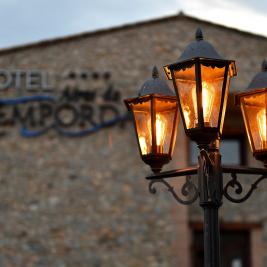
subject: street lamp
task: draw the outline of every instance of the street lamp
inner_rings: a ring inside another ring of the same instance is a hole
[[[202,32],[199,28],[196,32],[196,40],[188,45],[176,63],[165,66],[164,69],[168,79],[173,81],[177,99],[173,96],[166,84],[159,79],[155,68],[153,72],[153,79],[145,82],[139,93],[139,97],[125,101],[128,108],[133,114],[137,138],[142,159],[151,166],[154,174],[145,178],[149,180],[149,189],[150,193],[156,193],[155,184],[162,183],[179,203],[186,205],[191,204],[199,198],[199,204],[204,210],[204,261],[205,267],[221,267],[220,244],[220,238],[218,212],[223,196],[233,203],[241,203],[248,199],[261,181],[267,178],[267,169],[257,168],[251,168],[243,166],[225,166],[221,164],[221,156],[219,150],[219,141],[221,137],[229,87],[230,77],[237,75],[234,60],[226,60],[219,55],[210,43],[204,41]],[[266,128],[267,64],[264,62],[264,72],[255,78],[248,88],[255,91],[241,94],[237,97],[240,101],[248,135],[255,157],[266,162],[267,146],[266,139],[267,135]],[[170,161],[175,139],[177,124],[177,105],[178,105],[186,134],[197,143],[199,148],[198,165],[181,169],[161,172],[162,166]],[[232,196],[231,189],[238,195],[243,192],[243,187],[237,178],[237,174],[261,175],[251,186],[247,193],[242,196]],[[183,177],[187,178],[181,189],[182,198],[166,180],[173,177]],[[191,179],[191,175],[198,175],[198,183],[196,186]],[[224,182],[223,173],[231,175],[230,180]]]
[[[132,114],[134,119],[135,129],[141,157],[144,162],[149,165],[154,173],[160,172],[162,166],[170,161],[172,156],[176,138],[176,132],[178,121],[178,108],[176,96],[174,94],[169,88],[166,82],[159,78],[158,70],[154,66],[152,73],[152,78],[146,81],[139,90],[138,97],[125,100],[125,103],[128,109]]]
[[[176,93],[186,134],[200,146],[198,147],[204,147],[221,136],[228,94],[229,83],[230,77],[236,75],[236,69],[234,60],[226,60],[219,55],[212,45],[203,39],[203,34],[199,28],[196,33],[196,40],[188,45],[176,63],[171,64],[164,67],[168,79],[172,80]]]
[[[263,162],[265,167],[267,167],[267,123],[266,119],[267,97],[267,61],[264,60],[262,64],[262,71],[255,76],[250,83],[246,91],[236,95],[237,104],[241,106],[242,113],[245,124],[248,137],[251,149],[255,158]]]

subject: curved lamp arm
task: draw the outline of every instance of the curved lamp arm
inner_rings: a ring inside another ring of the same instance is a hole
[[[219,193],[223,195],[230,201],[236,203],[240,203],[246,201],[252,194],[262,180],[267,179],[267,169],[246,167],[247,166],[232,166],[222,165],[222,174],[230,174],[232,178],[228,181],[224,187]],[[154,194],[157,192],[154,186],[155,183],[160,183],[164,184],[171,193],[176,200],[178,202],[185,205],[188,205],[192,203],[200,196],[200,192],[201,188],[197,188],[191,180],[190,175],[196,175],[199,171],[199,166],[195,166],[187,168],[174,170],[163,172],[146,177],[146,179],[150,180],[149,187],[149,191]],[[261,175],[251,186],[251,187],[244,197],[235,197],[230,195],[231,189],[235,189],[235,194],[239,195],[243,192],[243,188],[241,184],[237,179],[237,174],[256,175]],[[181,187],[181,192],[184,197],[188,197],[192,191],[192,197],[189,199],[181,199],[175,191],[174,187],[169,184],[165,179],[177,177],[181,177],[187,176],[186,181],[182,188]],[[203,174],[206,174],[207,170],[206,166],[212,166],[213,163],[203,150],[200,155],[204,158],[203,170]],[[203,176],[197,178],[201,180]]]
[[[232,180],[228,181],[224,188],[223,193],[224,196],[230,201],[234,203],[241,203],[245,201],[251,196],[253,192],[257,187],[260,182],[265,179],[267,179],[267,175],[263,175],[258,178],[251,186],[249,190],[246,194],[246,195],[240,198],[237,198],[230,196],[229,191],[230,187],[234,189],[236,194],[239,195],[243,192],[243,188],[241,184],[237,179],[237,174],[235,173],[231,173]]]
[[[169,184],[168,182],[163,179],[161,179],[151,180],[149,183],[149,189],[150,193],[154,194],[157,192],[155,187],[154,186],[155,183],[161,183],[165,185],[170,193],[172,194],[176,201],[180,203],[180,204],[189,205],[193,203],[197,199],[199,194],[197,188],[191,179],[191,176],[186,176],[186,180],[184,184],[181,189],[181,192],[184,197],[188,197],[192,191],[192,196],[191,198],[186,200],[179,197],[177,193],[175,191],[174,187]]]

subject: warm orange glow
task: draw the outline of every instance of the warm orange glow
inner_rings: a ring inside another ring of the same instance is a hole
[[[203,82],[202,85],[202,94],[203,112],[204,122],[210,122],[210,119],[213,105],[214,99],[214,93],[215,95],[214,89],[211,85],[205,82]]]
[[[257,121],[259,129],[259,132],[262,146],[264,149],[267,143],[267,134],[266,129],[267,131],[266,124],[266,112],[265,108],[262,108],[257,114]]]
[[[204,123],[206,123],[206,124],[211,122],[211,114],[213,106],[215,94],[215,91],[213,87],[210,83],[206,82],[202,82],[202,99],[203,111],[203,115]],[[196,115],[197,113],[197,104],[196,91],[194,87],[192,90],[192,94],[194,109]]]
[[[164,141],[166,134],[166,121],[164,117],[164,116],[157,114],[156,117],[155,125],[156,131],[156,141],[157,151],[158,153],[162,153],[163,151],[163,147]],[[145,155],[149,153],[149,146],[151,146],[152,140],[152,135],[151,130],[150,121],[148,121],[147,126],[148,132],[149,130],[148,134],[140,135],[138,139],[139,139],[139,142],[142,154]]]
[[[190,124],[190,111],[186,109],[184,109],[184,117],[187,128]]]
[[[157,146],[161,146],[162,147],[163,145],[166,132],[166,122],[164,118],[158,114],[156,116],[156,144]]]
[[[148,154],[148,148],[146,140],[147,139],[143,136],[139,136],[139,142],[142,154],[144,155]]]

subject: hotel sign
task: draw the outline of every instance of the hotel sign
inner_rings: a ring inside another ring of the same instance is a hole
[[[128,114],[120,110],[121,98],[120,92],[115,88],[109,72],[102,73],[82,70],[76,71],[69,71],[64,74],[58,76],[49,74],[48,72],[35,70],[8,70],[0,69],[0,128],[2,133],[6,133],[8,127],[19,126],[21,135],[25,137],[34,137],[39,136],[53,129],[64,136],[75,137],[84,136],[95,132],[99,130],[116,124],[123,125],[123,122],[128,119]]]

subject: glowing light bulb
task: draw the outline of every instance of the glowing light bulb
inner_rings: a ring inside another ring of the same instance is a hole
[[[214,101],[214,96],[215,94],[214,89],[212,85],[206,82],[202,82],[202,99],[203,113],[203,117],[205,125],[211,126],[211,121],[210,119],[213,105]],[[196,91],[195,87],[193,87],[192,92],[193,105],[194,107],[195,117],[197,118],[198,111],[197,108],[197,104]]]
[[[166,123],[164,118],[158,114],[156,116],[156,124],[155,122],[156,128],[156,143],[158,151],[158,152],[162,153],[163,151],[163,145],[166,132]]]
[[[210,85],[207,84],[209,83],[203,82],[202,85],[202,98],[203,110],[203,114],[204,122],[206,122],[210,123],[211,112],[212,110],[214,99],[214,88]]]
[[[156,114],[155,128],[156,130],[156,147],[157,153],[163,153],[163,148],[164,140],[166,133],[166,121],[164,117],[158,114]],[[150,151],[152,137],[150,119],[147,123],[147,130],[148,130],[146,134],[139,135],[139,137],[138,137],[141,150],[142,154],[144,155],[149,154],[149,149]]]
[[[143,136],[139,136],[139,142],[141,150],[141,151],[143,155],[148,154],[148,148],[146,140],[147,139]]]
[[[266,122],[267,124],[266,117],[266,112],[265,108],[262,108],[257,114],[257,120],[259,131],[262,147],[265,148],[267,144],[267,127]]]

